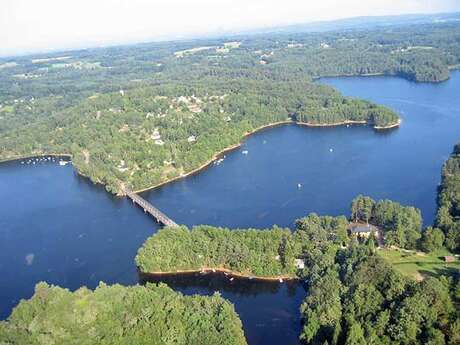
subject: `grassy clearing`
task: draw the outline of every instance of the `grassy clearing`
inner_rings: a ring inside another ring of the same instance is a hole
[[[6,105],[0,108],[0,112],[11,113],[14,111],[14,107],[10,105]]]
[[[446,250],[430,253],[417,252],[413,251],[406,251],[395,249],[383,249],[378,252],[380,256],[381,256],[387,260],[399,271],[405,275],[419,280],[427,276],[433,276],[437,277],[441,275],[451,275],[460,270],[460,262],[458,258],[456,258],[455,262],[447,263],[444,260],[444,256],[453,255]]]

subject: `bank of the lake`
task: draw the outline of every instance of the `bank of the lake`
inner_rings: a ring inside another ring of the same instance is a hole
[[[152,186],[133,191],[136,193],[140,193],[155,189],[184,178],[198,173],[207,168],[222,156],[239,148],[243,145],[246,139],[252,135],[264,130],[284,125],[295,125],[309,127],[335,127],[349,125],[366,125],[373,126],[374,129],[381,130],[390,129],[399,127],[401,123],[401,118],[396,123],[385,126],[378,126],[368,122],[369,121],[351,121],[353,120],[330,123],[320,123],[320,124],[296,121],[289,119],[284,121],[280,121],[261,126],[249,132],[244,133],[243,137],[239,142],[221,150],[213,155],[212,157],[200,166],[180,175],[159,183]],[[118,196],[124,195],[119,191]]]
[[[37,153],[37,154],[18,156],[16,156],[0,160],[0,163],[15,162],[19,162],[24,160],[28,160],[38,158],[45,158],[49,157],[54,158],[63,158],[70,161],[72,159],[72,155],[63,153],[64,154],[56,153],[51,153],[45,154],[41,153]]]
[[[222,273],[230,279],[233,278],[249,280],[271,282],[278,282],[282,283],[285,281],[295,281],[299,279],[298,277],[290,275],[264,276],[257,276],[250,273],[243,273],[220,267],[204,267],[198,270],[179,270],[169,271],[147,272],[139,271],[142,280],[147,280],[150,278],[158,278],[160,279],[167,276],[172,276],[189,275],[200,274],[204,275],[209,274]]]

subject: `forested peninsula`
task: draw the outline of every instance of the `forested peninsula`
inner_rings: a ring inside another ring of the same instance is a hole
[[[338,217],[311,215],[296,221],[296,227],[294,231],[277,227],[262,230],[250,229],[230,229],[207,226],[196,226],[190,230],[185,227],[168,227],[161,229],[145,241],[139,250],[135,260],[140,272],[147,274],[177,273],[195,271],[221,270],[230,272],[238,276],[266,279],[285,279],[300,278],[302,269],[314,262],[305,262],[305,250],[315,250],[309,246],[317,242],[326,242],[335,250],[349,246],[354,238],[349,236],[350,221],[344,216]],[[351,219],[358,224],[365,224],[369,221],[380,229],[388,246],[396,246],[407,249],[416,249],[422,233],[422,217],[418,209],[387,200],[375,201],[369,197],[359,196],[352,202]]]
[[[0,160],[43,154],[70,154],[77,171],[95,182],[104,184],[110,192],[119,193],[122,183],[134,190],[146,189],[185,175],[205,165],[219,152],[239,144],[246,134],[273,123],[288,122],[313,125],[328,125],[344,123],[365,123],[380,129],[399,125],[399,117],[385,107],[343,96],[329,87],[313,82],[318,77],[374,74],[397,75],[415,81],[438,82],[449,78],[449,69],[460,67],[459,23],[445,23],[319,33],[280,33],[201,40],[154,43],[0,59]]]
[[[34,296],[30,300],[21,302],[6,321],[0,321],[0,344],[80,344],[117,345],[134,344],[138,345],[167,344],[200,345],[204,344],[217,345],[247,345],[241,323],[232,305],[217,294],[210,296],[184,296],[163,284],[126,287],[119,285],[108,286],[102,283],[93,291],[83,287],[74,292],[44,283],[36,284]]]
[[[192,86],[164,85],[102,95],[88,99],[79,104],[53,116],[40,123],[8,132],[3,141],[0,137],[2,148],[1,158],[13,158],[24,155],[54,153],[71,154],[73,163],[79,172],[96,182],[104,184],[111,192],[119,192],[121,182],[134,190],[145,189],[186,174],[212,160],[216,153],[238,144],[246,134],[280,122],[324,125],[357,122],[382,127],[398,124],[398,116],[387,108],[364,101],[344,97],[329,87],[306,82],[258,81],[231,81],[224,83],[209,80],[205,86]]]

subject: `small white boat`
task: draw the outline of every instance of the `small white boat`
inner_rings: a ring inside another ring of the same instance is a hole
[[[279,280],[280,283],[283,283],[283,279],[281,277]]]
[[[298,186],[297,184],[298,189],[302,188],[302,184],[298,183]]]
[[[244,150],[243,149],[242,154],[247,155],[248,154],[248,150]]]
[[[233,281],[235,279],[232,277],[228,280]]]
[[[333,152],[333,149],[331,148],[328,150],[331,152]]]
[[[212,269],[212,272],[215,273],[217,271],[214,269]]]

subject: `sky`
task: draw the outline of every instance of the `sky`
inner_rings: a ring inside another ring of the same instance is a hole
[[[0,23],[0,56],[20,54],[31,52],[105,45],[111,44],[185,38],[205,34],[235,32],[243,30],[358,16],[381,15],[391,15],[411,13],[428,13],[460,11],[460,0],[225,0],[1,0]]]

